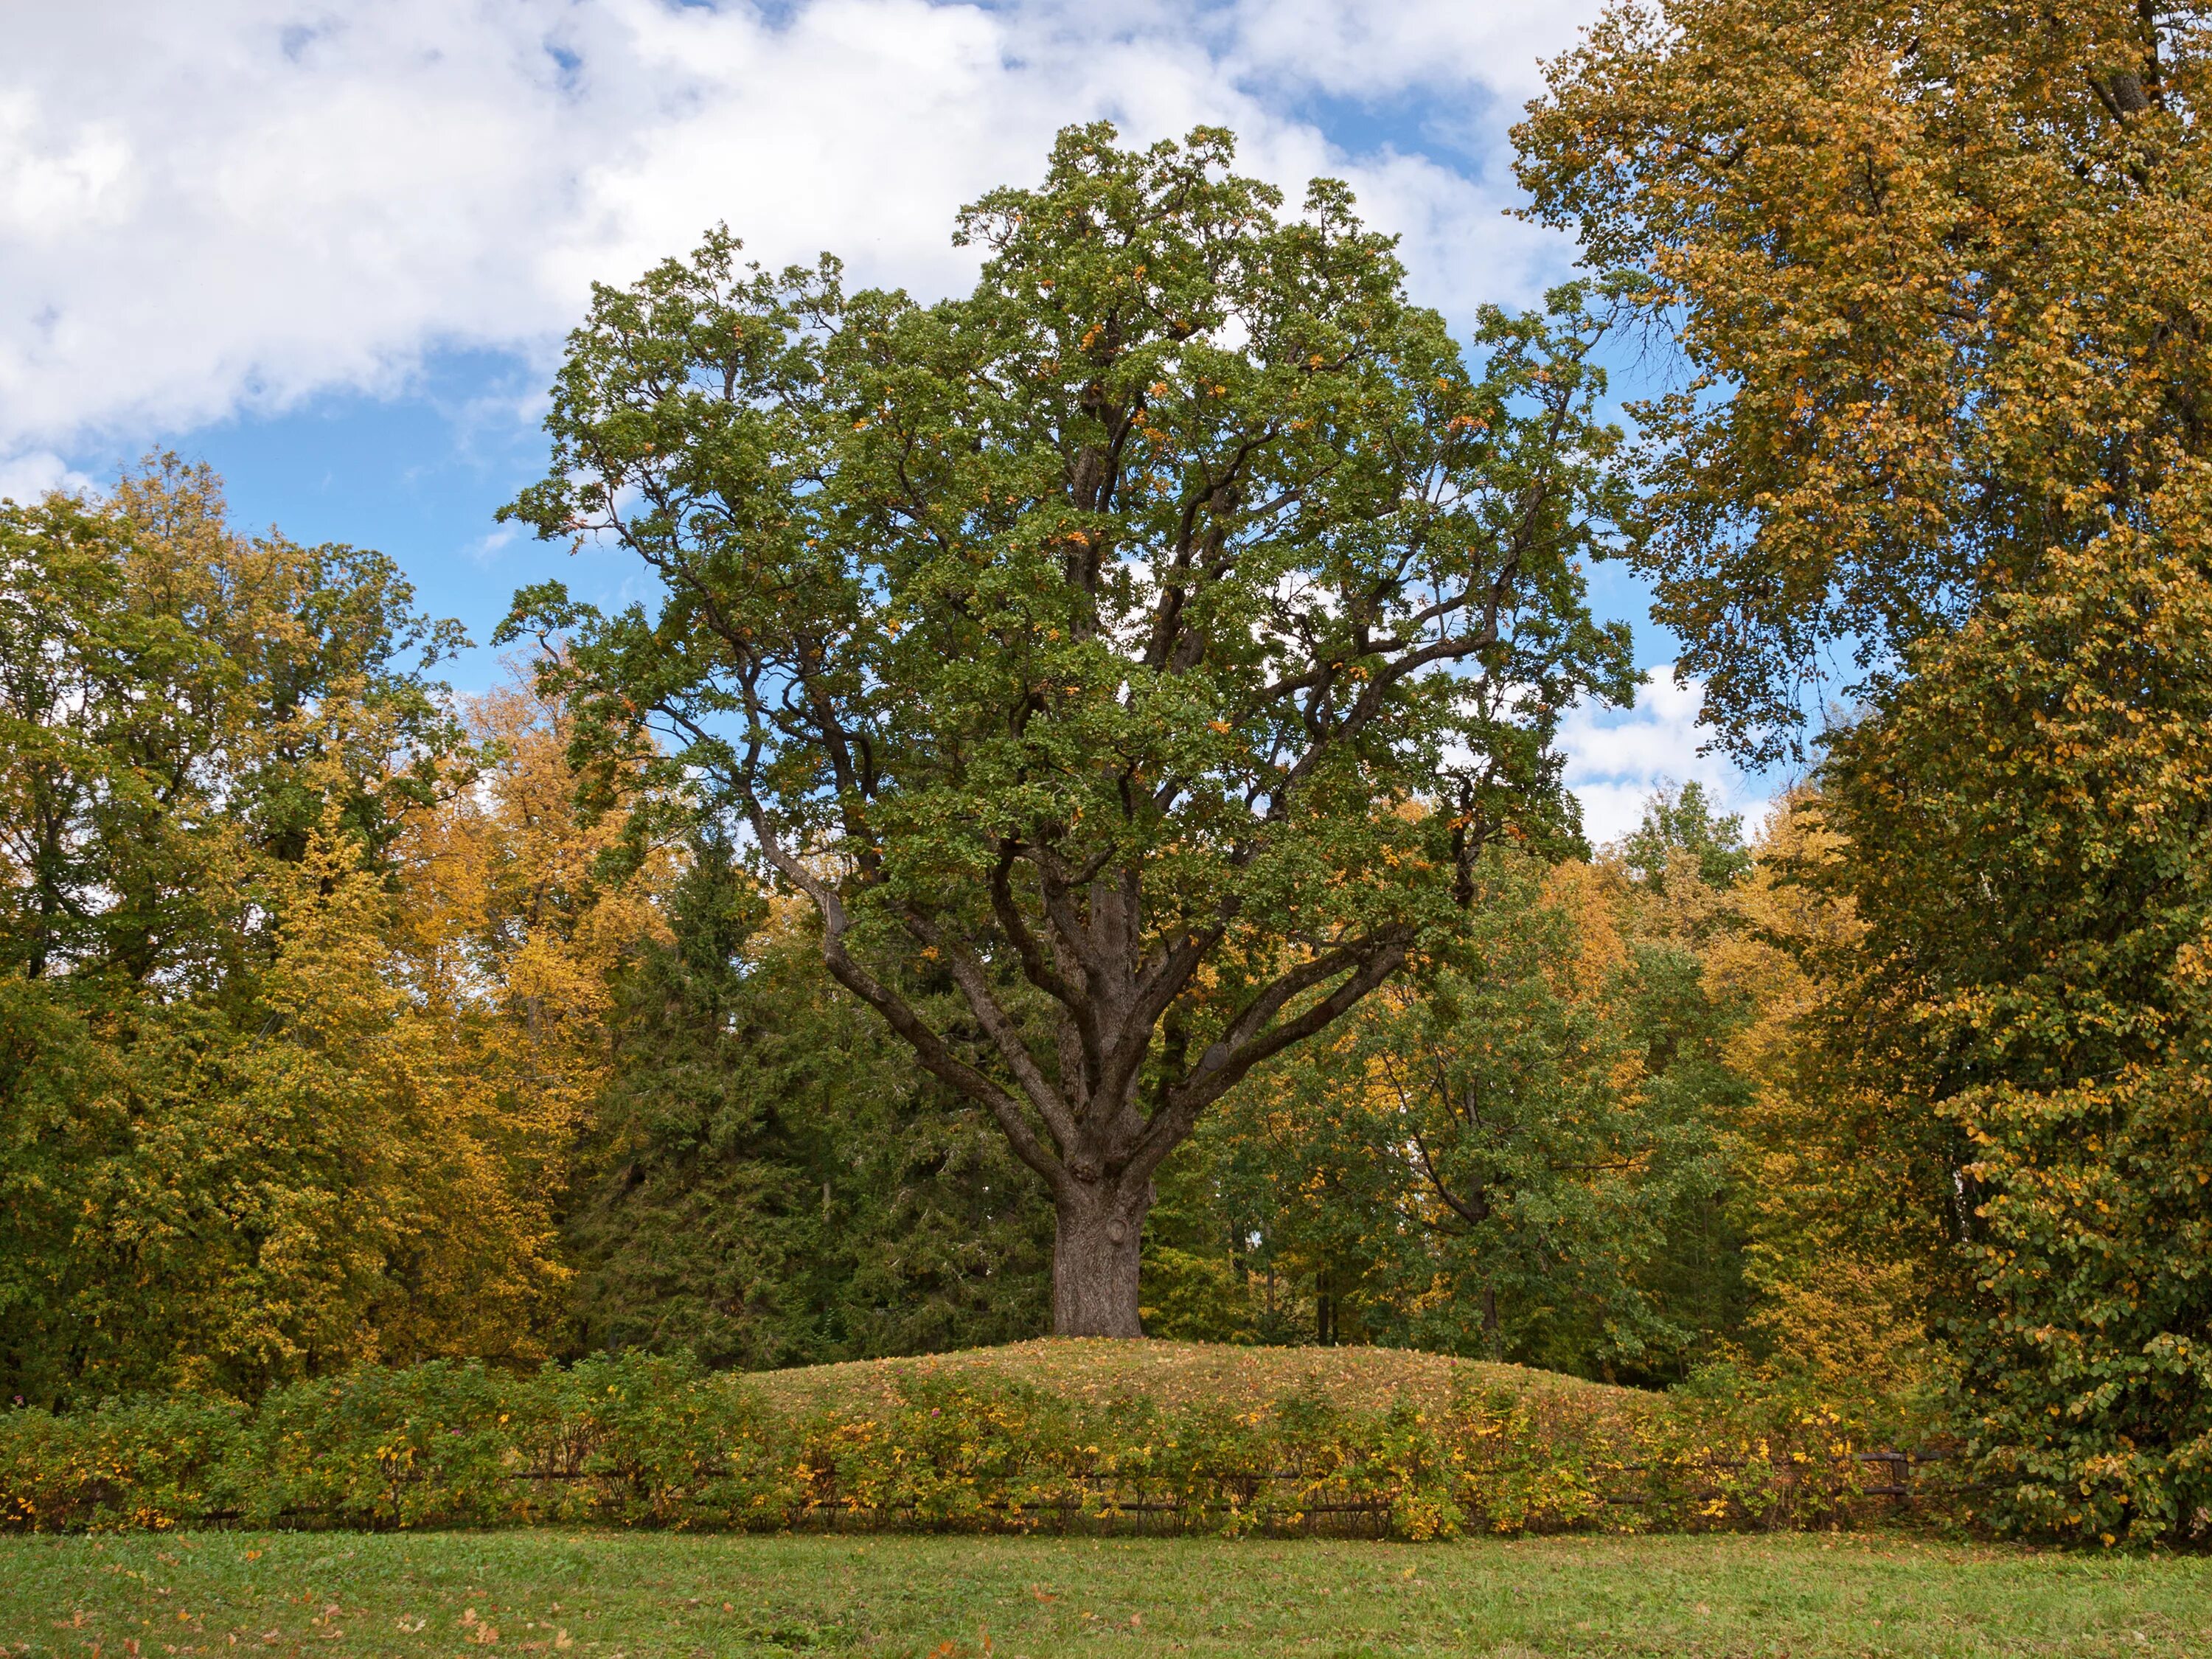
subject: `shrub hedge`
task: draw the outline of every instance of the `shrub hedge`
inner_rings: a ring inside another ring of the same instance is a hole
[[[684,1359],[628,1355],[517,1376],[452,1361],[353,1372],[275,1389],[254,1409],[192,1396],[105,1404],[59,1415],[23,1407],[0,1415],[0,1528],[51,1531],[208,1525],[361,1528],[580,1524],[731,1530],[833,1527],[984,1531],[1082,1526],[1218,1532],[1353,1531],[1417,1540],[1478,1530],[1644,1530],[1824,1524],[1880,1511],[1893,1466],[1861,1461],[1865,1444],[1833,1410],[1751,1396],[1654,1397],[1647,1408],[1623,1409],[1615,1395],[1461,1388],[1446,1410],[1347,1411],[1313,1391],[1257,1406],[1164,1406],[1137,1395],[1082,1403],[1016,1382],[908,1376],[883,1404],[780,1411],[743,1375],[706,1373]]]

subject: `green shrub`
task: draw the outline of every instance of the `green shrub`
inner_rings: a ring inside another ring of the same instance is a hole
[[[1863,1510],[1864,1442],[1833,1408],[1723,1388],[1625,1405],[1617,1392],[1462,1389],[1441,1412],[1348,1410],[1316,1389],[1259,1404],[1211,1401],[1171,1407],[1135,1394],[1085,1402],[1015,1382],[907,1376],[880,1402],[780,1412],[746,1376],[705,1373],[684,1358],[625,1355],[517,1376],[444,1360],[400,1370],[367,1369],[273,1390],[255,1412],[196,1399],[112,1405],[62,1417],[27,1410],[0,1417],[0,1526],[18,1530],[72,1530],[237,1521],[257,1526],[379,1528],[565,1523],[742,1531],[819,1526],[963,1531],[1130,1525],[1222,1534],[1348,1529],[1418,1540],[1479,1530],[1699,1528],[1825,1522]]]
[[[516,1518],[512,1474],[520,1425],[513,1421],[530,1390],[515,1379],[488,1371],[481,1364],[438,1360],[404,1369],[359,1368],[332,1378],[293,1383],[267,1395],[243,1442],[250,1472],[241,1481],[243,1519],[264,1526],[303,1522],[366,1528],[489,1524]]]
[[[702,1373],[690,1358],[635,1354],[586,1360],[564,1371],[549,1365],[533,1384],[548,1404],[526,1462],[545,1489],[539,1504],[551,1516],[631,1526],[704,1526],[736,1529],[783,1525],[793,1506],[793,1431],[769,1408],[757,1388],[740,1375]]]
[[[94,1410],[58,1415],[39,1407],[18,1408],[0,1416],[0,1528],[16,1532],[167,1528],[228,1513],[238,1501],[234,1483],[248,1465],[240,1456],[243,1411],[228,1403],[185,1395],[171,1399],[106,1402]]]

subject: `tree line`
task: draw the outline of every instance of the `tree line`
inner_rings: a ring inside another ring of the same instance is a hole
[[[688,1349],[714,1364],[765,1366],[1009,1340],[1052,1328],[1053,1206],[983,1109],[911,1064],[896,1034],[828,975],[817,916],[771,882],[684,787],[661,793],[635,752],[616,804],[593,811],[572,714],[523,674],[482,697],[454,697],[430,677],[456,635],[416,615],[408,586],[381,556],[239,534],[206,469],[160,459],[97,502],[59,497],[3,512],[15,583],[7,608],[10,908],[4,1387],[43,1404],[179,1384],[240,1395],[356,1362],[473,1354],[521,1362],[602,1348]],[[1741,1314],[1721,1141],[1741,996],[1709,990],[1702,959],[1753,859],[1692,785],[1598,865],[1496,848],[1474,867],[1473,929],[1451,961],[1373,999],[1325,1045],[1235,1096],[1173,1166],[1146,1237],[1146,1328],[1210,1340],[1396,1340],[1638,1378],[1675,1376]],[[912,1005],[957,1030],[958,988],[923,970],[901,981]]]
[[[552,583],[521,592],[497,637],[527,647],[515,684],[468,702],[429,678],[457,641],[378,556],[237,533],[204,472],[159,461],[105,497],[6,508],[4,1227],[0,1363],[27,1398],[179,1384],[241,1391],[361,1359],[661,1346],[756,1365],[1060,1334],[1407,1342],[1643,1382],[1729,1376],[1885,1392],[1957,1437],[2012,1525],[2095,1539],[2190,1537],[2206,1527],[2212,1153],[2202,1040],[2207,805],[2204,19],[2194,7],[1621,5],[1558,62],[1516,137],[1530,216],[1575,234],[1592,274],[1455,341],[1340,185],[1317,180],[1299,207],[1236,170],[1227,133],[1131,149],[1103,125],[1063,132],[1038,185],[988,194],[955,228],[981,258],[972,290],[935,303],[846,286],[838,264],[763,271],[727,233],[592,301],[555,386],[549,471],[507,511],[547,538],[619,548],[654,578],[651,600],[603,613]],[[1615,848],[1583,842],[1553,740],[1568,707],[1632,695],[1626,631],[1591,614],[1585,566],[1607,556],[1646,574],[1727,747],[1808,769],[1753,839],[1686,787]],[[1641,348],[1674,376],[1611,425],[1604,365]]]

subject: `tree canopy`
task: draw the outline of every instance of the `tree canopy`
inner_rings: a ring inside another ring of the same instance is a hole
[[[595,887],[591,866],[619,824],[580,825],[557,712],[515,692],[465,705],[428,675],[460,630],[422,618],[394,564],[378,553],[240,533],[208,471],[161,459],[106,496],[0,507],[0,1382],[40,1403],[181,1383],[227,1393],[374,1358],[459,1353],[536,1358],[555,1340],[564,1283],[554,1218],[579,1120],[599,1094],[607,971],[653,923],[627,893]]]
[[[1836,653],[1881,672],[1911,641],[1963,621],[1997,580],[2027,576],[2053,547],[2078,546],[2110,527],[2195,516],[2212,442],[2205,322],[2212,312],[2212,154],[2203,128],[2212,33],[2199,8],[2108,0],[2076,3],[1628,0],[1547,68],[1549,90],[1516,134],[1534,216],[1576,234],[1590,264],[1638,272],[1654,320],[1686,371],[1674,388],[1639,404],[1647,535],[1630,555],[1655,585],[1656,618],[1682,637],[1681,670],[1705,681],[1706,715],[1731,744],[1759,759],[1787,752]]]
[[[1139,1238],[1156,1170],[1211,1103],[1260,1063],[1325,1027],[1392,975],[1466,894],[1477,852],[1501,832],[1560,844],[1575,830],[1548,737],[1576,698],[1629,695],[1627,632],[1589,616],[1581,562],[1613,545],[1627,507],[1588,352],[1599,329],[1570,289],[1547,319],[1487,312],[1471,359],[1436,313],[1411,303],[1389,240],[1362,228],[1342,185],[1318,180],[1294,216],[1271,187],[1232,173],[1226,133],[1130,151],[1099,125],[1063,133],[1040,188],[996,191],[962,213],[957,240],[985,255],[972,293],[927,306],[895,291],[846,292],[836,262],[773,274],[744,264],[726,232],[624,289],[599,289],[556,385],[551,472],[509,508],[547,538],[611,540],[642,559],[661,585],[658,603],[603,617],[553,586],[525,592],[507,627],[562,641],[549,680],[579,711],[579,758],[636,752],[648,732],[771,871],[817,908],[829,971],[886,1020],[932,1074],[988,1109],[1059,1210],[1055,1322],[1062,1331],[1135,1334]],[[959,992],[957,1024],[925,1018],[900,980],[925,966]]]
[[[1577,232],[1597,275],[1456,339],[1334,181],[1298,204],[1237,172],[1226,133],[1130,149],[1103,125],[1062,132],[1036,185],[988,193],[957,220],[975,280],[945,300],[847,287],[838,263],[764,271],[727,231],[592,301],[554,387],[550,470],[505,511],[548,539],[626,554],[636,601],[601,611],[550,583],[518,593],[501,634],[540,646],[477,697],[430,678],[461,640],[376,552],[240,532],[208,471],[160,457],[102,493],[0,503],[0,1391],[44,1406],[176,1387],[236,1397],[378,1362],[462,1355],[513,1367],[627,1347],[766,1367],[1062,1333],[1411,1345],[1762,1401],[1849,1462],[1869,1436],[1951,1431],[1967,1510],[2012,1530],[2158,1546],[2212,1533],[2212,483],[2202,9],[2095,0],[2050,13],[1996,0],[1626,0],[1555,64],[1519,136],[1534,215]],[[1592,616],[1583,565],[1618,555],[1650,577],[1723,743],[1744,758],[1819,752],[1753,835],[1698,785],[1661,790],[1621,840],[1590,850],[1562,779],[1566,711],[1632,692],[1627,631]],[[1642,330],[1682,377],[1632,409],[1640,446],[1606,425],[1601,361]],[[1812,728],[1806,696],[1842,656],[1847,694]]]
[[[1796,915],[1763,872],[1749,889],[1805,977],[1755,966],[1796,1016],[1758,1029],[1757,1161],[1804,1200],[1796,1223],[1771,1210],[1756,1219],[1753,1279],[1780,1288],[1775,1328],[1857,1320],[1938,1354],[1948,1401],[1997,1515],[2018,1528],[2139,1542],[2206,1527],[2203,1250],[2209,1226],[2197,958],[2203,934],[2205,586],[2212,461],[2212,234],[2203,112],[2211,32],[2202,8],[2100,0],[2064,7],[1674,0],[1620,6],[1560,61],[1520,135],[1536,214],[1577,232],[1590,260],[1636,266],[1691,373],[1642,408],[1646,536],[1635,546],[1726,742],[1754,757],[1790,750],[1823,653],[1849,651],[1862,670],[1850,704],[1831,709],[1814,788],[1796,800]]]
[[[1937,1330],[1956,1353],[1962,1423],[2000,1512],[2032,1529],[2148,1540],[2201,1529],[2212,1439],[2212,1291],[2203,1270],[2212,1238],[2212,1079],[2206,954],[2212,919],[2212,592],[2200,545],[2182,556],[2146,538],[2118,538],[2054,560],[2033,586],[1997,592],[1959,634],[1914,653],[1911,678],[1837,744],[1823,814],[1850,848],[1827,874],[1867,927],[1861,962],[1832,1015],[1853,1083],[1898,1102],[1948,1157],[1917,1160],[1922,1201],[1953,1242],[1928,1283]]]

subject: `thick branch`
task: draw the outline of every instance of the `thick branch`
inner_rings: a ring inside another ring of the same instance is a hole
[[[763,858],[814,903],[823,924],[823,956],[832,977],[874,1009],[915,1051],[924,1068],[989,1111],[1016,1153],[1057,1193],[1067,1177],[1064,1166],[1039,1140],[1016,1099],[983,1074],[958,1058],[943,1039],[898,994],[866,971],[850,955],[843,941],[850,920],[834,886],[818,877],[779,843],[757,802],[748,791],[742,805]]]
[[[1168,1089],[1166,1103],[1148,1125],[1127,1169],[1132,1178],[1144,1179],[1191,1133],[1201,1111],[1263,1061],[1325,1029],[1382,984],[1402,963],[1411,945],[1410,930],[1394,930],[1394,935],[1374,939],[1372,953],[1336,989],[1291,1018],[1261,1030],[1236,1048],[1219,1042],[1210,1047],[1189,1076]],[[1274,985],[1255,1000],[1255,1005],[1273,994]]]
[[[1062,1095],[1036,1064],[1015,1024],[992,992],[981,966],[964,945],[918,913],[908,909],[902,917],[910,933],[943,957],[965,1000],[1008,1068],[1036,1108],[1064,1153],[1074,1148],[1077,1133],[1074,1119]]]
[[[825,934],[823,951],[825,964],[837,981],[869,1005],[912,1047],[925,1069],[988,1109],[1018,1157],[1058,1193],[1067,1179],[1064,1166],[1040,1143],[1015,1099],[955,1055],[943,1040],[900,998],[854,961],[840,939]]]

